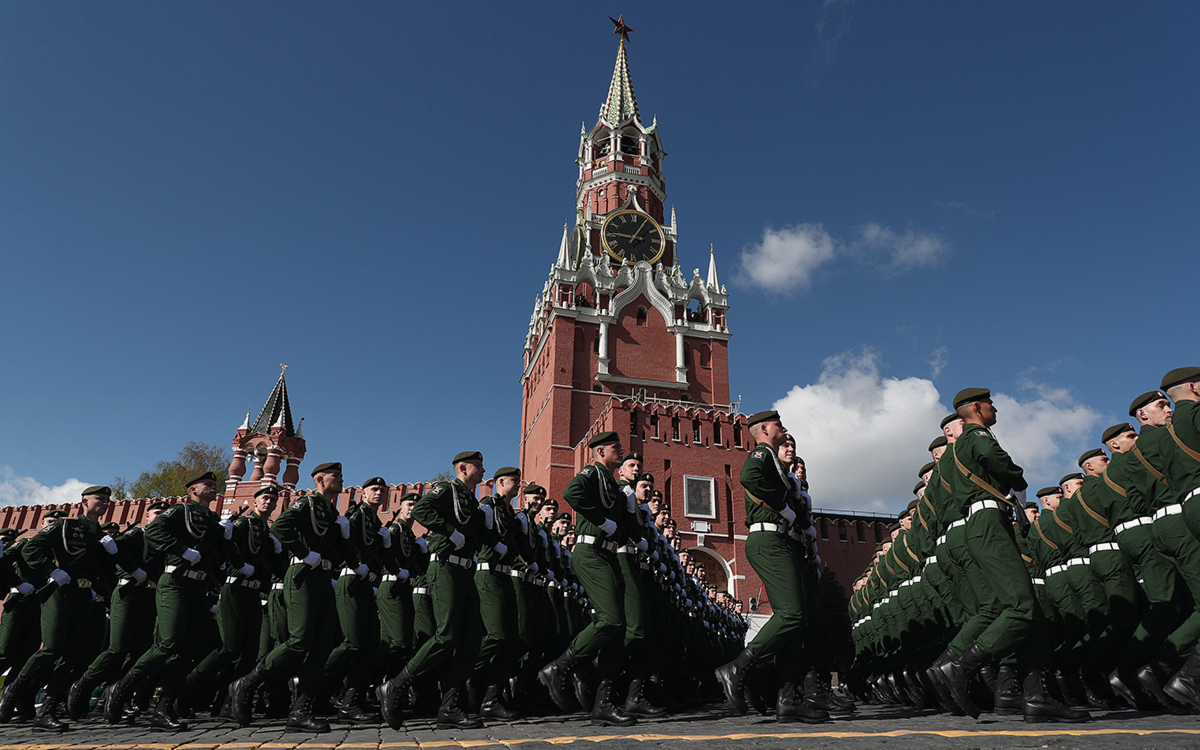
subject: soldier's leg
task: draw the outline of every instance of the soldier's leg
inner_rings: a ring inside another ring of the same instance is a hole
[[[789,644],[803,639],[806,625],[803,610],[803,585],[799,571],[785,539],[782,535],[767,532],[750,533],[746,546],[747,558],[763,583],[773,614],[747,646],[748,651],[760,659],[773,658],[784,651]]]
[[[1032,582],[1022,560],[1014,539],[1012,527],[1000,510],[988,509],[973,514],[967,525],[968,549],[986,575],[1000,606],[999,614],[975,640],[983,652],[995,659],[1007,657],[1021,649],[1023,660],[1039,668],[1045,666],[1048,655],[1044,617],[1038,605]]]
[[[72,639],[77,636],[76,622],[84,616],[85,608],[90,605],[91,594],[87,590],[68,584],[53,593],[41,608],[41,623],[42,647],[27,660],[18,677],[21,682],[35,688],[46,685],[56,670],[64,667],[67,656],[73,646]]]
[[[587,593],[596,611],[596,621],[587,625],[571,642],[571,651],[582,660],[599,657],[597,675],[601,680],[617,676],[623,669],[625,624],[624,609],[624,587],[614,554],[598,550],[592,545],[577,545],[573,553],[573,563],[576,574]]]
[[[0,616],[0,673],[9,669],[9,675],[16,677],[30,657],[37,652],[42,640],[40,629],[41,611],[40,603],[36,595],[25,596],[18,594],[12,594],[5,599],[3,612]]]
[[[414,680],[434,673],[451,658],[465,623],[463,618],[452,617],[456,612],[456,600],[462,596],[460,585],[451,569],[462,570],[447,563],[433,562],[427,572],[429,595],[435,626],[433,634],[416,652],[406,668]]]

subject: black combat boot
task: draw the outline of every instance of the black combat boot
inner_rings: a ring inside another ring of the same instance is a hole
[[[134,689],[134,681],[131,673],[127,673],[105,691],[105,704],[104,711],[106,721],[111,724],[123,723],[126,719],[125,710],[131,699]]]
[[[747,672],[756,664],[758,658],[748,649],[744,649],[734,660],[716,669],[715,674],[724,691],[726,699],[738,714],[746,714],[748,707],[743,692]]]
[[[1168,682],[1178,660],[1171,654],[1164,651],[1152,661],[1138,670],[1136,674],[1136,680],[1143,690],[1151,696],[1163,706],[1174,714],[1183,715],[1190,713],[1190,708],[1186,705],[1180,703],[1165,691],[1164,687]]]
[[[505,720],[512,720],[520,717],[521,713],[507,705],[504,699],[502,689],[499,684],[492,684],[487,687],[483,697],[480,709],[481,717]]]
[[[313,715],[315,696],[311,689],[303,690],[298,689],[296,697],[286,723],[286,730],[291,730],[315,733],[329,732],[331,728],[328,722],[318,718]]]
[[[777,722],[790,722],[819,723],[829,720],[830,716],[828,712],[823,710],[803,697],[797,694],[796,685],[791,682],[783,682],[779,689],[776,704],[775,714]]]
[[[631,726],[637,723],[637,719],[614,704],[611,696],[613,684],[611,679],[604,679],[599,682],[596,690],[594,706],[591,715],[591,721],[592,725],[617,726],[622,727]]]
[[[475,729],[484,727],[484,723],[480,717],[469,714],[462,704],[462,695],[459,687],[451,687],[443,691],[441,704],[437,712],[436,723],[438,729]]]
[[[1024,710],[1024,695],[1018,683],[1016,670],[1013,666],[1001,665],[997,672],[994,691],[994,714],[999,715],[1015,715],[1022,714]]]
[[[21,695],[30,684],[29,679],[18,676],[5,683],[3,690],[0,694],[0,724],[7,723],[12,720],[17,703]]]
[[[666,708],[654,705],[645,695],[645,681],[641,678],[635,678],[630,681],[624,708],[625,713],[635,716],[651,718],[663,716],[667,713]]]
[[[367,710],[364,704],[362,691],[356,687],[350,687],[345,690],[338,708],[338,722],[357,724],[376,723],[381,719],[379,715]]]
[[[66,732],[70,727],[56,716],[57,711],[61,704],[61,698],[47,694],[44,698],[32,724],[36,728],[60,732]]]
[[[590,713],[594,706],[595,698],[595,691],[594,687],[596,682],[593,662],[585,662],[581,661],[572,672],[571,677],[575,697],[584,712]]]
[[[188,730],[188,725],[177,716],[176,709],[176,701],[180,690],[176,687],[163,686],[160,696],[150,720],[150,727],[155,729],[174,732]]]
[[[1109,685],[1114,694],[1130,707],[1136,710],[1149,710],[1148,702],[1144,696],[1140,695],[1136,687],[1137,683],[1134,678],[1124,672],[1118,667],[1108,674]]]
[[[262,681],[257,669],[254,669],[231,684],[229,690],[231,701],[231,711],[233,720],[241,726],[248,726],[253,719],[253,709],[255,694]]]
[[[964,711],[973,718],[977,719],[980,714],[980,710],[970,698],[969,691],[971,679],[989,659],[982,651],[977,644],[973,644],[960,656],[952,659],[939,667],[943,683],[950,693],[954,701]]]
[[[82,675],[70,688],[65,705],[67,718],[77,721],[85,718],[89,712],[91,695],[95,687],[95,682]]]
[[[381,683],[376,690],[376,694],[384,721],[393,729],[400,729],[402,725],[402,714],[401,705],[413,681],[413,678],[406,666],[397,676]]]
[[[542,668],[538,673],[538,679],[547,689],[551,698],[560,711],[567,712],[571,711],[574,704],[567,685],[567,678],[571,673],[579,660],[569,647],[559,657]]]
[[[836,713],[841,714],[851,713],[855,710],[853,702],[849,702],[848,709],[845,702],[839,701],[835,698],[829,679],[824,675],[813,670],[805,675],[802,685],[802,691],[805,703],[814,708],[830,714]]]
[[[1183,705],[1200,708],[1200,650],[1193,650],[1184,664],[1164,687],[1164,692],[1172,699]]]
[[[1023,681],[1023,716],[1026,723],[1037,723],[1051,721],[1070,723],[1078,723],[1090,720],[1092,716],[1086,711],[1072,708],[1060,702],[1050,694],[1046,684],[1044,671],[1040,669],[1031,669],[1026,675]]]

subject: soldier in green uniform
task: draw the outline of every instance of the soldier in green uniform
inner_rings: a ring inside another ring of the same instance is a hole
[[[40,616],[41,606],[40,599],[35,594],[34,573],[24,561],[23,548],[33,536],[17,538],[19,532],[15,529],[5,529],[4,550],[0,559],[3,563],[6,580],[1,584],[8,594],[4,600],[3,612],[0,616],[0,673],[7,671],[10,680],[15,679],[31,656],[38,651],[41,644]],[[26,689],[23,695],[14,697],[13,717],[30,718],[34,715],[32,689]],[[7,721],[3,715],[0,720]]]
[[[436,625],[436,632],[418,651],[398,675],[380,685],[378,694],[384,718],[393,729],[401,727],[400,698],[412,682],[437,672],[440,676],[442,699],[437,715],[438,728],[475,728],[483,726],[480,717],[467,713],[462,693],[479,648],[482,626],[478,616],[479,600],[473,573],[473,557],[478,550],[484,518],[474,492],[484,475],[483,457],[477,450],[457,454],[452,461],[456,480],[438,482],[414,507],[414,519],[430,531],[429,547],[432,558],[428,573],[428,583]]]
[[[343,517],[346,523],[339,523],[342,568],[335,587],[335,601],[343,639],[331,654],[325,668],[324,683],[335,686],[345,678],[346,685],[338,709],[338,721],[350,723],[374,723],[379,717],[368,705],[366,691],[381,642],[381,629],[375,589],[384,571],[385,561],[393,542],[391,532],[379,518],[380,511],[387,511],[390,489],[383,477],[372,477],[363,484],[359,501],[349,503]]]
[[[377,600],[383,642],[379,656],[377,674],[386,675],[398,673],[413,652],[415,612],[411,581],[425,573],[426,561],[418,543],[425,544],[424,540],[418,540],[411,527],[413,509],[421,494],[410,490],[400,497],[396,513],[387,527],[391,533],[390,564],[378,587]]]
[[[660,555],[656,550],[651,558],[650,545],[657,541],[657,532],[652,525],[648,506],[654,487],[654,475],[642,472],[640,454],[632,453],[626,456],[627,465],[631,456],[636,457],[638,470],[631,484],[623,488],[628,498],[626,522],[630,525],[629,538],[637,541],[618,548],[618,559],[625,585],[625,606],[627,624],[625,645],[629,663],[630,681],[626,694],[625,712],[633,716],[654,717],[665,715],[666,709],[653,703],[646,695],[646,688],[659,663],[660,644],[650,637],[654,633],[667,633],[666,619],[661,611],[657,587],[650,569]],[[631,612],[640,612],[641,628],[634,628],[631,624],[634,619]]]
[[[1049,659],[1045,618],[1038,605],[1031,580],[1020,557],[1010,519],[1013,504],[1024,510],[1026,482],[1021,471],[987,429],[996,423],[996,409],[986,388],[968,388],[957,393],[953,406],[965,422],[962,434],[949,450],[955,469],[947,473],[953,496],[966,518],[967,549],[984,574],[987,588],[981,595],[982,606],[977,618],[988,622],[968,646],[961,640],[963,633],[949,646],[957,656],[939,668],[956,703],[975,718],[980,712],[968,695],[969,679],[987,663],[1016,655],[1020,658],[1025,701],[1023,709],[1025,721],[1082,721],[1091,717],[1057,702],[1047,689],[1044,672]]]
[[[517,537],[521,533],[512,504],[520,488],[520,470],[515,467],[503,467],[493,474],[493,493],[481,501],[480,506],[484,516],[483,542],[479,551],[475,578],[484,633],[478,656],[476,670],[485,688],[479,712],[482,717],[507,720],[519,717],[520,713],[504,699],[504,686],[515,670],[521,654],[517,631],[517,604],[510,573],[519,551]]]
[[[18,698],[27,690],[46,686],[46,694],[34,720],[35,727],[64,732],[69,727],[57,717],[57,711],[74,679],[82,673],[90,661],[88,649],[94,634],[94,600],[93,583],[113,567],[111,556],[118,550],[111,537],[102,537],[99,520],[108,507],[111,489],[103,486],[91,486],[82,491],[80,516],[57,520],[39,532],[24,545],[22,556],[31,576],[26,582],[40,582],[52,592],[41,608],[41,627],[42,645],[0,695],[0,723],[9,721]]]
[[[272,485],[265,485],[255,492],[252,501],[252,511],[223,522],[222,528],[230,527],[229,542],[235,546],[244,567],[229,574],[221,587],[216,613],[220,644],[204,657],[188,677],[187,683],[195,698],[211,699],[214,689],[219,688],[223,698],[226,686],[233,680],[249,672],[257,660],[262,627],[263,613],[261,593],[269,587],[271,580],[271,556],[275,554],[277,541],[270,535],[268,523],[278,501],[278,489]]]
[[[612,701],[613,680],[625,667],[624,650],[625,624],[623,579],[616,556],[616,548],[627,540],[621,529],[621,514],[625,512],[624,498],[612,473],[623,462],[620,441],[615,431],[597,433],[588,443],[595,459],[571,480],[564,492],[564,498],[577,513],[577,534],[573,557],[574,570],[595,610],[595,619],[580,632],[562,654],[539,671],[539,678],[561,710],[568,711],[571,705],[565,681],[579,661],[596,660],[598,682],[592,713],[592,724],[623,726],[635,724],[637,720]]]
[[[756,445],[747,458],[740,476],[746,503],[745,522],[749,529],[746,545],[746,557],[763,582],[774,613],[743,651],[732,661],[714,671],[729,702],[738,713],[745,713],[747,706],[743,693],[746,673],[760,660],[774,659],[777,673],[784,679],[788,675],[804,675],[809,671],[807,665],[787,663],[788,656],[796,653],[791,647],[796,643],[802,643],[810,623],[804,609],[808,577],[802,574],[792,546],[785,535],[788,526],[796,522],[797,516],[787,500],[795,487],[776,454],[788,436],[776,411],[763,411],[750,416],[748,424]],[[828,720],[828,713],[798,698],[794,684],[780,685],[776,706],[776,721],[818,722]]]
[[[174,731],[188,729],[176,714],[175,701],[182,691],[198,645],[202,626],[210,621],[208,594],[212,580],[223,563],[230,569],[251,573],[233,547],[224,545],[232,527],[222,526],[219,517],[209,508],[217,495],[216,477],[208,470],[187,481],[188,501],[171,507],[146,527],[145,533],[151,552],[162,556],[164,567],[156,588],[156,626],[154,643],[111,689],[105,705],[105,717],[111,723],[119,723],[133,690],[151,689],[155,680],[161,679],[161,693],[150,723],[153,728]]]
[[[536,678],[537,672],[550,657],[547,647],[548,638],[546,622],[533,580],[545,563],[545,549],[544,534],[538,527],[536,520],[546,496],[546,489],[532,482],[523,491],[524,507],[515,512],[515,521],[518,528],[515,539],[519,561],[514,563],[510,575],[515,597],[517,613],[517,634],[522,654],[516,676],[510,681],[509,696],[514,705],[525,705],[532,701],[536,710],[550,710],[549,696],[533,691],[538,684]]]
[[[341,526],[335,502],[343,487],[342,467],[339,461],[319,464],[311,473],[317,492],[296,498],[279,516],[271,527],[291,561],[284,582],[284,601],[287,611],[288,639],[261,657],[257,667],[230,685],[231,707],[233,718],[243,727],[251,722],[254,693],[264,681],[296,676],[295,693],[286,728],[312,732],[329,732],[329,724],[313,715],[315,695],[327,659],[337,642],[337,627],[332,574],[338,562],[338,551],[333,540]]]
[[[139,658],[152,643],[155,619],[155,590],[162,566],[157,557],[152,554],[142,526],[133,526],[115,538],[118,549],[117,560],[122,572],[111,601],[107,649],[97,656],[85,672],[71,687],[66,706],[68,718],[78,721],[87,715],[90,699],[94,688],[128,669],[130,660]],[[148,504],[143,522],[148,525],[171,506],[166,501],[160,500]]]

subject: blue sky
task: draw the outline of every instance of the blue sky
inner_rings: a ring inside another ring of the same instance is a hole
[[[9,3],[0,7],[0,252],[6,272],[0,277],[0,503],[47,499],[120,474],[131,477],[193,440],[226,445],[248,409],[259,410],[285,361],[294,412],[304,420],[310,462],[342,459],[351,482],[377,475],[415,482],[441,471],[458,450],[481,449],[491,469],[517,460],[521,349],[530,313],[573,205],[578,126],[595,124],[618,46],[606,16],[629,11],[631,72],[643,117],[657,116],[665,146],[668,199],[678,210],[684,272],[704,266],[710,241],[731,297],[731,384],[747,411],[778,405],[802,441],[818,506],[890,510],[906,503],[924,447],[958,388],[985,384],[1003,395],[998,434],[1039,485],[1055,480],[1169,368],[1196,363],[1186,280],[1194,274],[1200,10],[1196,3],[857,3],[847,1],[744,6],[710,3],[602,8],[571,3]]]

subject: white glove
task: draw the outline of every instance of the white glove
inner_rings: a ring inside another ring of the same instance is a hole
[[[384,548],[390,548],[392,544],[392,535],[390,530],[385,526],[381,526],[377,533],[382,539]]]
[[[485,528],[489,530],[494,529],[494,519],[495,515],[494,510],[491,506],[486,504],[481,506],[481,510],[483,515]]]
[[[303,558],[302,562],[313,568],[317,567],[322,562],[322,556],[315,551],[311,551]]]
[[[111,555],[117,553],[117,546],[111,535],[105,535],[100,540],[101,545],[107,553]]]
[[[498,542],[492,547],[499,556],[503,557],[507,554],[508,548],[503,542]]]
[[[191,565],[195,565],[201,558],[201,554],[199,551],[192,548],[188,548],[182,553],[181,557],[187,561]]]
[[[16,588],[17,592],[23,596],[27,596],[35,592],[34,584],[27,582],[21,582]]]
[[[617,524],[612,519],[607,519],[604,523],[599,526],[600,530],[607,536],[612,536],[617,530]]]
[[[245,577],[250,577],[254,575],[255,571],[255,567],[251,563],[246,563],[241,566],[238,570],[239,574]]]
[[[50,574],[50,578],[61,587],[67,584],[72,580],[70,575],[63,570],[55,568]]]
[[[130,573],[131,578],[138,584],[143,583],[146,579],[147,575],[145,571],[140,568],[138,568]]]
[[[535,562],[529,562],[526,569],[530,574],[535,574],[538,572],[539,568],[538,564]]]
[[[796,512],[789,506],[785,506],[780,513],[782,517],[786,520],[789,525],[796,521]]]
[[[545,573],[547,580],[551,581],[555,580],[555,574],[553,570],[547,570]]]
[[[409,579],[410,575],[409,570],[401,568],[397,575],[399,581],[405,581]]]
[[[359,563],[356,567],[354,571],[355,575],[361,578],[363,578],[367,576],[369,572],[369,567],[364,563]]]
[[[335,519],[335,523],[339,528],[339,533],[343,539],[349,539],[349,519],[344,516],[340,516]]]
[[[643,539],[639,539],[636,544],[636,546],[640,552],[644,553],[648,551],[648,543]]]
[[[529,528],[529,522],[527,517],[524,513],[517,516],[518,521],[521,526],[523,533],[528,534]]]
[[[215,615],[217,611],[217,606],[219,606],[215,604],[210,607],[210,614],[211,614]]]
[[[423,537],[418,537],[415,541],[417,547],[420,549],[423,554],[428,554],[428,545],[426,539]]]
[[[1018,510],[1024,511],[1024,507],[1026,500],[1027,490],[1011,490],[1009,495],[1017,500]]]
[[[457,530],[455,530],[450,534],[449,538],[456,550],[461,549],[464,545],[466,541],[465,537]]]
[[[223,519],[219,524],[223,530],[224,540],[231,540],[233,533],[233,522],[229,519]]]
[[[274,548],[274,552],[277,554],[282,552],[282,545],[280,541],[275,535],[269,533],[269,537],[272,543]]]

